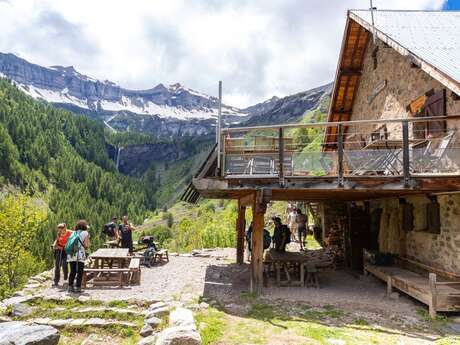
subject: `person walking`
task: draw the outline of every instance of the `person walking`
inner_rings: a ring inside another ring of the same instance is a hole
[[[119,226],[119,230],[121,241],[121,247],[124,248],[128,248],[130,255],[133,251],[133,247],[132,232],[135,231],[135,227],[128,221],[128,216],[123,216],[122,221],[123,221]]]
[[[81,286],[83,275],[84,268],[84,264],[86,259],[86,252],[89,247],[89,240],[90,236],[88,232],[88,225],[86,220],[79,220],[76,225],[74,232],[67,242],[66,249],[68,255],[67,259],[70,265],[69,284],[68,288],[69,292],[74,292],[81,293]],[[69,254],[68,247],[72,247]],[[74,286],[75,278],[76,280],[75,288]]]
[[[297,241],[296,234],[296,224],[297,210],[295,205],[293,204],[289,204],[289,207],[288,207],[286,220],[289,228],[291,232],[291,235],[294,241]]]
[[[103,232],[107,235],[108,239],[108,241],[113,242],[118,242],[119,240],[119,235],[117,230],[118,228],[118,218],[114,216],[110,222],[104,225],[104,227]]]
[[[57,227],[57,236],[55,241],[53,245],[55,262],[54,279],[53,287],[58,287],[60,279],[60,273],[62,268],[64,279],[65,282],[68,278],[68,270],[67,255],[65,251],[65,247],[68,239],[72,233],[72,231],[67,229],[67,225],[64,223],[60,223]]]
[[[296,221],[297,225],[298,241],[299,239],[300,249],[301,251],[305,250],[306,243],[307,229],[307,225],[308,219],[307,215],[302,213],[302,210],[298,207],[297,212]]]
[[[275,248],[276,251],[285,252],[286,250],[286,246],[290,241],[290,231],[287,227],[287,226],[282,224],[281,219],[278,217],[273,217],[272,220],[274,224],[275,228],[274,229],[273,240]]]

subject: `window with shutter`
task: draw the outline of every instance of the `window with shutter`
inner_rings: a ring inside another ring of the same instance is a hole
[[[445,89],[437,92],[427,97],[425,105],[425,116],[427,117],[446,116],[446,104]],[[431,121],[426,123],[425,132],[425,137],[428,138],[438,137],[444,134],[446,128],[446,124],[445,119],[441,121]]]
[[[434,199],[428,204],[427,205],[427,232],[433,233],[436,234],[440,234],[441,230],[440,215],[440,206],[438,202]]]

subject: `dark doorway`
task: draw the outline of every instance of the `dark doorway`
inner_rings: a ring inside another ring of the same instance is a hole
[[[346,246],[346,260],[347,264],[351,269],[358,270],[363,270],[363,249],[371,247],[370,240],[370,216],[369,207],[367,203],[362,206],[360,206],[353,203],[348,206],[348,228],[345,234]]]

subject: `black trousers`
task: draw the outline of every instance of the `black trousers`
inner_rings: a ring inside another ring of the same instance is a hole
[[[69,282],[69,286],[73,286],[75,278],[76,278],[76,287],[81,287],[82,280],[84,268],[84,262],[72,261],[70,263],[69,261],[70,267]]]
[[[60,280],[60,276],[61,266],[63,273],[64,277],[64,281],[67,280],[68,276],[68,270],[67,255],[64,250],[56,249],[54,252],[55,261],[54,282],[57,286]]]
[[[124,248],[128,248],[130,253],[134,252],[133,251],[133,244],[132,237],[123,238],[122,236],[121,243],[121,247]]]

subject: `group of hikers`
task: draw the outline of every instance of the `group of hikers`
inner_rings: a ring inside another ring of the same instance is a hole
[[[68,229],[65,223],[58,224],[57,229],[57,235],[53,245],[55,262],[54,279],[53,287],[58,287],[61,276],[61,268],[63,273],[64,283],[68,280],[68,291],[80,293],[85,262],[89,248],[90,242],[89,226],[86,220],[79,220],[76,224],[73,230]],[[133,250],[132,232],[136,229],[129,223],[127,215],[122,218],[122,223],[118,224],[117,217],[112,218],[112,221],[104,226],[103,232],[108,236],[110,240],[115,240],[120,242],[122,248],[128,248],[131,254]]]
[[[263,245],[264,250],[273,247],[277,251],[285,252],[287,244],[288,244],[293,240],[299,242],[301,252],[302,251],[306,250],[306,241],[308,225],[308,218],[307,214],[302,212],[301,208],[296,206],[295,204],[288,204],[286,211],[286,221],[287,225],[282,222],[281,218],[276,216],[272,218],[274,228],[272,237],[268,230],[264,228]],[[246,239],[249,252],[252,252],[252,240],[253,224],[252,221],[246,233]]]

